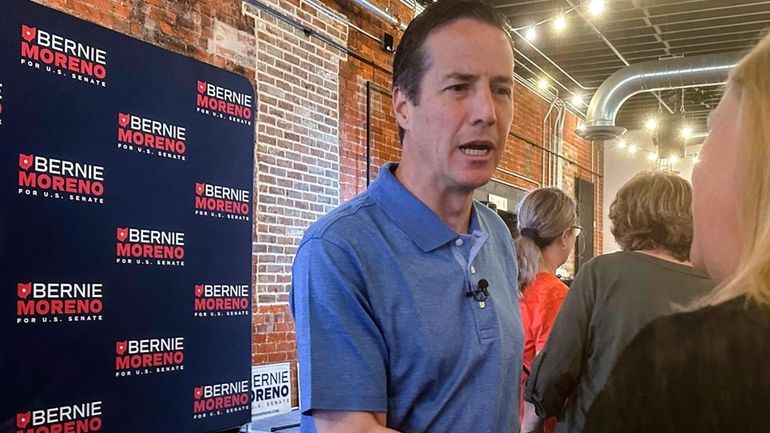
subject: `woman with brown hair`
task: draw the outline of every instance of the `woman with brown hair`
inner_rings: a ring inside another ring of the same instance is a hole
[[[576,206],[574,200],[557,188],[541,188],[532,191],[522,200],[517,209],[518,227],[521,235],[515,242],[516,251],[519,268],[519,288],[522,293],[520,308],[524,330],[524,371],[522,377],[522,386],[526,381],[533,361],[536,355],[545,345],[557,314],[567,293],[567,287],[556,275],[556,270],[565,263],[573,249],[576,238],[581,230],[577,222]],[[522,405],[522,432],[538,431],[540,422],[534,415],[531,405]],[[545,433],[552,432],[556,421],[549,420],[545,425]]]
[[[613,235],[623,251],[596,257],[585,264],[578,273],[555,324],[548,343],[535,362],[525,393],[525,399],[535,405],[538,416],[561,416],[557,432],[582,432],[584,415],[608,377],[617,355],[643,326],[655,318],[675,312],[677,305],[685,304],[706,293],[714,285],[706,276],[693,268],[688,260],[692,238],[691,189],[687,181],[670,172],[643,172],[634,177],[618,191],[609,213]]]
[[[770,36],[766,36],[731,72],[725,95],[709,121],[710,133],[700,152],[700,161],[693,170],[694,239],[691,255],[694,264],[708,272],[720,285],[693,306],[699,309],[662,318],[651,323],[636,336],[619,358],[604,390],[597,397],[586,418],[585,432],[652,432],[667,433],[770,432],[770,243],[770,72]]]

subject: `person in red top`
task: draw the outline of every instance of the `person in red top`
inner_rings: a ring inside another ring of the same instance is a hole
[[[572,251],[581,229],[578,222],[575,201],[558,188],[540,188],[529,193],[520,203],[517,211],[518,227],[521,236],[515,241],[519,270],[519,288],[523,294],[520,303],[521,316],[524,329],[524,344],[522,388],[526,382],[533,361],[540,350],[544,347],[568,289],[556,275],[557,268],[564,264]],[[556,423],[554,417],[543,422],[535,415],[532,403],[527,403],[521,398],[521,433],[541,432],[550,433],[554,431]]]

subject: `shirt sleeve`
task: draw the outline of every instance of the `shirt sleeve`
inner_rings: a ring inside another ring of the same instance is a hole
[[[361,266],[350,251],[327,240],[312,237],[300,246],[292,270],[291,305],[295,323],[300,364],[301,410],[304,415],[311,415],[314,410],[387,412],[387,350],[367,297],[365,282],[360,270]]]
[[[582,373],[587,351],[590,346],[589,326],[594,304],[594,287],[596,283],[590,266],[586,265],[578,274],[567,293],[547,342],[533,363],[533,367],[525,389],[524,399],[535,405],[537,414],[542,417],[560,416],[566,402],[572,393]]]

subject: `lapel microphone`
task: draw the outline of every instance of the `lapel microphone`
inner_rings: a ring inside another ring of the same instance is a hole
[[[467,292],[465,293],[466,297],[473,297],[476,301],[482,302],[486,300],[489,295],[488,290],[489,284],[486,279],[479,279],[476,290],[469,288]]]

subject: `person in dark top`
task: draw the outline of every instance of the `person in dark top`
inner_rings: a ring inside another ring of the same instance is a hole
[[[766,36],[732,71],[725,95],[710,119],[710,135],[705,141],[693,173],[694,238],[691,255],[694,265],[706,270],[719,284],[712,292],[694,304],[695,310],[661,318],[651,323],[636,336],[621,355],[606,384],[587,413],[583,432],[731,433],[770,432],[770,189],[770,73],[770,36]]]
[[[637,175],[620,189],[610,209],[613,235],[624,251],[597,257],[586,263],[579,272],[569,291],[544,350],[535,362],[525,390],[525,399],[533,403],[539,417],[561,416],[557,432],[580,432],[586,411],[605,382],[618,355],[643,326],[658,317],[676,312],[677,305],[685,305],[705,294],[715,285],[706,275],[694,269],[688,261],[693,232],[691,213],[691,187],[686,180],[670,172],[644,173]]]

